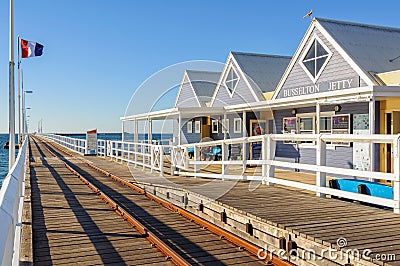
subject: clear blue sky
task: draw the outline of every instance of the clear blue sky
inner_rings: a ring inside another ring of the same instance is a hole
[[[29,1],[15,0],[15,35],[20,34],[23,38],[41,43],[45,46],[43,57],[24,59],[25,89],[35,91],[27,100],[27,106],[31,107],[31,129],[36,129],[38,120],[43,118],[45,131],[69,132],[82,132],[87,129],[98,128],[100,132],[117,132],[121,130],[119,117],[125,115],[125,109],[135,89],[152,74],[163,68],[176,63],[191,60],[210,60],[224,62],[230,50],[274,54],[293,55],[311,20],[301,18],[312,8],[315,16],[364,23],[400,27],[399,13],[400,1],[341,1],[306,0],[284,1],[187,1],[79,0],[43,0]],[[0,132],[6,132],[8,127],[8,0],[0,1]]]

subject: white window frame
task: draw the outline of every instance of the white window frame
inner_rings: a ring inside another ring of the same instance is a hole
[[[300,65],[308,76],[313,82],[315,84],[318,79],[323,72],[325,68],[333,54],[331,51],[319,37],[315,34],[314,34],[312,38],[309,42],[302,55],[299,61]],[[315,77],[311,74],[303,62],[305,58],[311,47],[315,41],[319,42],[324,49],[325,49],[328,54],[326,60],[323,65],[322,65],[320,70]]]
[[[229,118],[227,118],[222,121],[224,121],[222,127],[222,133],[229,133]]]
[[[242,119],[240,118],[234,118],[234,133],[242,133]],[[238,127],[235,126],[238,125]],[[236,123],[239,122],[238,124]]]
[[[223,82],[226,89],[231,98],[232,98],[238,85],[240,80],[240,76],[239,75],[235,69],[232,62],[229,65],[228,69],[224,78],[224,82]],[[237,82],[236,84],[232,90],[232,93],[230,90],[227,85],[228,76],[231,70],[234,72],[237,77]]]
[[[214,133],[219,133],[218,130],[218,120],[215,119],[211,121],[211,132]],[[216,125],[216,130],[214,130],[214,125]]]
[[[199,121],[195,121],[195,133],[201,133],[201,122]]]
[[[188,121],[187,124],[187,133],[193,133],[193,122],[192,121]]]

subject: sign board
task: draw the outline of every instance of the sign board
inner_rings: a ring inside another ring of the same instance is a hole
[[[98,147],[97,146],[97,129],[93,130],[91,130],[86,132],[86,140],[85,155],[97,155],[97,151]]]
[[[283,133],[285,134],[294,133],[292,132],[296,133],[297,130],[296,129],[297,126],[296,125],[297,118],[295,117],[289,117],[287,118],[283,118]]]
[[[354,142],[353,145],[353,169],[359,170],[366,171],[370,170],[371,166],[370,152],[370,144],[366,143]],[[369,135],[369,114],[353,114],[353,135]]]
[[[251,119],[250,122],[250,134],[251,136],[255,136],[264,135],[265,133],[266,125],[266,121],[264,120],[255,120]],[[261,155],[262,143],[260,142],[252,142],[251,145],[251,159],[255,160],[260,159],[261,159]]]
[[[310,84],[302,86],[295,87],[289,88],[282,88],[277,98],[283,98],[314,94],[349,89],[353,88],[360,87],[360,76],[355,76],[346,79],[326,81],[315,83],[317,84]]]
[[[350,134],[350,115],[348,114],[344,115],[336,115],[332,116],[331,120],[332,122],[332,133],[335,134]]]

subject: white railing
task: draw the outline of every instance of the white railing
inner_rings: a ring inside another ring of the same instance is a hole
[[[106,156],[107,154],[107,140],[98,139],[97,142],[97,154],[101,156]]]
[[[140,166],[164,174],[166,167],[170,167],[171,174],[177,173],[181,175],[197,177],[245,180],[259,180],[268,185],[278,184],[284,186],[315,192],[317,196],[323,197],[329,195],[394,208],[395,213],[400,213],[400,160],[399,135],[378,135],[326,134],[271,134],[259,136],[196,143],[177,146],[149,144],[144,142],[139,143],[116,141],[107,141],[103,146],[107,151],[107,156],[117,161],[124,162],[134,166]],[[373,144],[392,144],[394,172],[390,173],[371,171],[364,171],[346,168],[340,165],[334,166],[327,166],[326,162],[327,154],[327,143],[357,143],[359,142]],[[339,174],[344,177],[353,177],[369,179],[393,180],[393,199],[388,199],[345,191],[327,187],[327,175],[336,176]],[[292,143],[307,142],[315,144],[316,164],[283,161],[275,157],[276,144],[283,141]],[[315,173],[315,185],[275,177],[275,168],[299,170]],[[238,170],[234,173],[229,173],[229,166],[235,166],[243,167],[241,172],[245,171],[247,165],[256,165],[261,166],[261,175],[248,175],[238,174]],[[260,159],[249,159],[249,151],[252,143],[259,143]],[[215,165],[221,167],[220,173],[205,173],[200,171],[202,166]],[[229,156],[233,146],[239,147],[240,156]],[[209,151],[216,146],[220,147],[221,151],[215,158]]]
[[[85,139],[81,139],[63,136],[59,135],[51,134],[42,134],[42,136],[54,141],[64,146],[80,153],[83,154],[85,153],[86,145],[86,141]]]
[[[19,150],[18,156],[13,166],[4,180],[0,192],[0,265],[19,265],[20,238],[21,234],[22,216],[23,201],[24,195],[27,154],[27,148],[28,138],[26,138]]]

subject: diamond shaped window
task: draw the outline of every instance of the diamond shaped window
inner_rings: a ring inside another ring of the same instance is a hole
[[[309,49],[305,55],[302,61],[302,63],[306,71],[308,71],[310,75],[314,81],[318,78],[330,56],[331,55],[329,51],[316,39],[315,38]]]
[[[237,86],[238,85],[239,77],[233,68],[234,67],[231,67],[225,80],[225,84],[227,88],[231,95],[233,95],[233,93]]]

